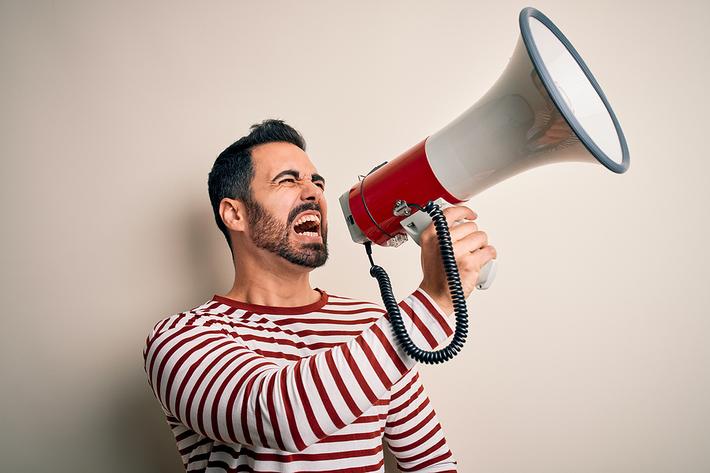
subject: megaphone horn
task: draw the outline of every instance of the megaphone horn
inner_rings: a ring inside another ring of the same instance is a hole
[[[575,161],[599,163],[615,173],[624,173],[629,167],[629,153],[622,130],[604,94],[585,63],[568,40],[546,16],[534,8],[524,8],[519,17],[521,35],[508,65],[499,79],[483,97],[455,120],[392,161],[375,169],[339,198],[352,239],[359,244],[370,241],[383,246],[397,246],[410,235],[417,241],[418,235],[431,220],[408,217],[402,206],[413,203],[422,207],[432,200],[442,199],[450,204],[459,204],[488,188],[526,170],[555,162]]]

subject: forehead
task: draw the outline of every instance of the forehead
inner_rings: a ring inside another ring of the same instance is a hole
[[[318,172],[308,157],[306,153],[297,146],[290,143],[282,142],[275,142],[257,146],[252,149],[252,158],[255,169],[255,179],[272,179],[278,174],[286,170],[298,171],[302,175],[311,175]]]

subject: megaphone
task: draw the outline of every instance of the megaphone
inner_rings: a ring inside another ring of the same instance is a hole
[[[357,243],[365,243],[369,249],[371,242],[381,246],[398,246],[410,237],[417,241],[420,234],[433,220],[422,210],[428,202],[438,201],[446,205],[460,204],[496,184],[529,169],[557,162],[588,162],[601,164],[615,173],[623,173],[629,168],[629,153],[624,135],[603,91],[578,53],[564,35],[545,15],[533,8],[524,8],[519,15],[520,36],[510,61],[499,79],[482,98],[452,122],[390,162],[376,167],[339,198],[351,238]],[[480,271],[478,289],[487,289],[495,275],[495,259]]]
[[[629,154],[626,141],[617,119],[597,81],[570,42],[546,16],[534,8],[524,8],[519,15],[521,35],[508,65],[495,85],[477,102],[457,118],[392,161],[376,168],[340,197],[340,202],[351,237],[357,244],[369,241],[382,246],[398,246],[410,236],[417,240],[423,225],[401,212],[402,203],[416,203],[422,206],[429,201],[441,199],[451,204],[460,204],[493,185],[529,169],[552,163],[577,161],[599,163],[615,173],[624,173],[629,167]],[[425,227],[431,220],[422,219]]]

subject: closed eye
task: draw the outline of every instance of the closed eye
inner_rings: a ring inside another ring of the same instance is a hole
[[[311,177],[312,182],[322,190],[324,191],[325,189],[325,178],[318,174],[313,174]]]
[[[300,175],[297,171],[293,170],[285,170],[278,174],[272,181],[274,183],[278,183],[279,185],[286,184],[293,184],[298,182],[302,180]],[[314,185],[318,186],[323,192],[325,189],[325,179],[321,175],[314,173],[310,178]]]

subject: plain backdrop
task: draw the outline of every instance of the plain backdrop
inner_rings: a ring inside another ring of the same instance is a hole
[[[654,1],[454,1],[44,1],[1,0],[0,5],[0,468],[1,472],[176,473],[181,468],[173,438],[146,381],[141,354],[146,335],[159,319],[195,306],[232,287],[229,250],[214,224],[206,192],[206,176],[217,154],[264,118],[284,118],[306,135],[309,155],[329,183],[331,260],[311,277],[314,284],[334,293],[380,301],[363,249],[349,240],[336,200],[363,174],[443,127],[481,97],[502,73],[519,36],[518,14],[526,5],[540,9],[566,34],[600,82],[624,129],[632,157],[630,171],[618,176],[597,165],[567,163],[536,169],[498,185],[469,202],[499,253],[500,271],[492,288],[469,298],[471,333],[462,354],[446,365],[421,368],[425,384],[462,472],[710,472],[709,215],[708,97],[710,4],[706,0]],[[376,248],[375,260],[389,271],[400,299],[419,283],[418,247],[410,242],[399,249]]]

